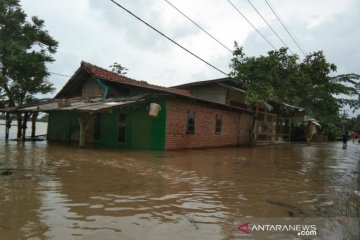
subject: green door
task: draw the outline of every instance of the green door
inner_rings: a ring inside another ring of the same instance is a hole
[[[151,139],[152,127],[152,120],[147,114],[147,113],[140,111],[135,111],[133,115],[133,127],[132,125],[133,133],[133,144],[132,144],[134,148],[149,149],[151,149],[151,143],[152,137]]]

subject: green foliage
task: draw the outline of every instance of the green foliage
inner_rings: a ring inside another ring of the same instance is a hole
[[[237,81],[247,90],[247,100],[250,104],[265,101],[278,101],[287,103],[305,108],[308,114],[317,119],[329,123],[339,123],[339,117],[338,115],[340,107],[349,104],[354,107],[359,101],[352,99],[345,98],[344,96],[353,96],[358,94],[357,83],[352,76],[329,77],[336,70],[336,66],[327,61],[322,51],[320,51],[308,54],[301,63],[297,55],[289,55],[286,48],[281,48],[276,51],[270,51],[266,56],[252,57],[247,57],[244,53],[242,48],[235,43],[234,57],[231,61],[230,67],[232,68],[231,76]]]
[[[344,122],[344,129],[348,130],[349,131],[354,131],[360,133],[360,115],[356,116],[358,117],[346,118],[346,120]]]
[[[49,114],[45,114],[39,118],[38,119],[37,121],[40,122],[48,122],[49,116]]]
[[[51,83],[46,79],[49,75],[46,64],[54,61],[52,55],[56,53],[58,42],[53,39],[44,28],[44,21],[35,16],[31,18],[31,22],[27,20],[27,16],[21,8],[18,0],[2,0],[0,3],[0,95],[3,95],[7,106],[14,106],[23,104],[32,99],[34,94],[43,93],[43,94],[51,92],[54,90]]]
[[[120,75],[126,75],[128,70],[128,69],[124,67],[120,64],[116,62],[113,63],[113,64],[109,66],[111,69],[111,71]]]

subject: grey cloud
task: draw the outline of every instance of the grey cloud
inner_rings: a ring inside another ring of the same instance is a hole
[[[165,51],[174,46],[165,39],[165,38],[136,19],[128,13],[111,2],[109,1],[105,4],[102,2],[95,0],[88,1],[91,6],[101,12],[103,17],[109,26],[116,31],[123,32],[122,36],[125,37],[128,42],[139,48],[147,49],[151,48],[155,51]],[[155,4],[155,0],[144,0],[140,1],[121,1],[121,4],[142,19],[154,27],[176,41],[187,36],[196,34],[198,31],[190,25],[177,25],[172,29],[166,29],[164,26],[164,21],[161,17],[161,12],[164,9],[156,8],[159,4]],[[178,14],[175,11],[174,14]]]
[[[322,50],[327,58],[329,62],[335,63],[338,67],[338,74],[351,73],[359,73],[360,71],[359,61],[360,57],[360,51],[357,51],[360,39],[360,28],[358,27],[360,12],[360,1],[353,1],[353,7],[347,12],[331,16],[332,18],[321,24],[311,28],[306,27],[303,22],[290,21],[286,23],[291,32],[293,33],[303,49],[306,53]],[[243,45],[246,53],[249,55],[263,55],[272,49],[258,33],[252,32],[248,37]],[[283,40],[290,45],[288,46],[299,55],[303,57],[301,53],[289,37],[282,33]],[[266,36],[272,42],[276,42],[275,36],[268,33]],[[264,28],[259,30],[264,32]]]

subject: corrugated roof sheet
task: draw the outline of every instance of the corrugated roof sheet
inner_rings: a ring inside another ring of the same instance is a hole
[[[67,104],[62,104],[58,103],[65,100],[63,99],[54,99],[43,103],[39,103],[35,105],[18,107],[16,108],[3,109],[3,111],[18,112],[42,112],[65,111],[88,112],[97,112],[109,110],[111,109],[133,104],[144,101],[146,96],[142,95],[132,97],[128,98],[115,98],[104,100],[100,98],[91,98],[93,99],[85,98],[87,99],[81,98],[74,98],[66,99]]]

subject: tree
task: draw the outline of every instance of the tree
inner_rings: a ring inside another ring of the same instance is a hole
[[[44,21],[35,16],[31,17],[31,21],[27,21],[27,16],[21,8],[18,0],[2,0],[0,3],[0,95],[4,96],[5,106],[12,107],[28,103],[33,99],[35,94],[41,93],[44,94],[54,91],[53,85],[46,78],[50,75],[45,64],[55,61],[52,55],[56,53],[58,42],[54,40],[44,28]],[[18,122],[21,121],[21,115],[18,113]]]
[[[231,61],[230,65],[232,69],[231,75],[237,81],[246,89],[247,93],[246,99],[250,103],[255,103],[265,101],[278,101],[304,107],[308,114],[321,121],[330,123],[339,121],[339,108],[347,104],[355,105],[357,100],[345,98],[345,96],[353,96],[359,92],[355,89],[356,81],[348,77],[341,77],[337,78],[329,76],[337,70],[335,65],[327,61],[322,51],[315,52],[307,55],[301,63],[297,55],[289,55],[286,48],[281,48],[276,51],[269,51],[266,56],[254,57],[248,57],[244,54],[243,49],[235,43],[234,57]]]
[[[322,51],[318,51],[307,55],[300,65],[300,70],[303,75],[302,83],[306,82],[306,90],[309,94],[302,93],[300,104],[306,108],[310,115],[325,122],[336,123],[339,119],[339,110],[346,105],[355,106],[356,104],[356,100],[347,98],[350,96],[354,96],[358,93],[355,87],[357,81],[353,81],[350,77],[330,77],[337,69],[336,65],[328,62],[324,56]],[[300,95],[302,91],[298,91]],[[304,86],[302,85],[298,87]]]
[[[128,69],[124,67],[120,64],[116,62],[113,63],[113,64],[109,66],[111,69],[111,71],[120,75],[126,75],[128,70]]]

